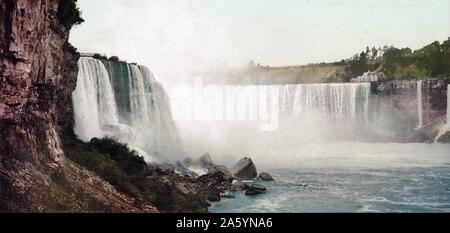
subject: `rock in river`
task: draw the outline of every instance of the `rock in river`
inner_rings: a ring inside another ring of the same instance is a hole
[[[251,184],[246,187],[246,190],[245,195],[249,196],[253,196],[266,193],[267,190],[266,189],[264,186],[255,184]]]
[[[251,159],[246,157],[246,158],[241,159],[231,170],[232,174],[236,177],[243,180],[251,180],[257,177],[258,173],[256,168],[252,160]]]
[[[233,179],[232,175],[229,173],[224,172],[219,169],[215,169],[217,170],[213,170],[209,171],[206,175],[201,176],[198,180],[203,183],[206,184],[207,187],[211,187],[222,192],[224,192],[230,189],[231,185],[232,185]]]
[[[264,172],[260,173],[259,177],[261,180],[268,181],[272,181],[274,180],[272,176],[268,173]]]
[[[235,192],[246,190],[246,189],[248,185],[244,183],[243,182],[238,180],[234,180],[230,188],[230,191]]]

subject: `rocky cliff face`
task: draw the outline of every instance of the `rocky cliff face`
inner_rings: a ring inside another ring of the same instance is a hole
[[[0,211],[40,212],[47,211],[157,211],[153,207],[136,204],[135,200],[116,191],[113,186],[92,174],[79,168],[65,158],[60,144],[59,133],[70,128],[71,110],[71,94],[75,87],[77,72],[77,62],[79,55],[67,41],[68,37],[65,29],[58,20],[57,14],[60,0],[1,0],[0,5],[0,200]]]
[[[76,52],[67,42],[63,27],[59,26],[55,17],[58,7],[58,1],[1,1],[0,12],[2,16],[2,22],[0,26],[0,66],[1,80],[0,87],[1,93],[0,97],[1,127],[2,146],[1,151],[2,160],[11,159],[30,162],[36,164],[42,161],[57,167],[61,162],[63,153],[60,148],[57,135],[57,127],[56,123],[66,102],[73,86],[73,75],[76,71]]]
[[[423,141],[433,142],[440,129],[446,122],[447,100],[447,86],[450,82],[450,80],[442,79],[428,79],[422,81],[421,87],[417,81],[404,81],[376,82],[372,83],[373,96],[370,99],[371,124],[376,128],[381,128],[386,139],[390,141],[411,142],[425,142]],[[421,109],[422,125],[420,125],[419,113],[419,108]],[[419,98],[421,99],[422,105],[420,105]],[[419,95],[419,89],[421,89],[421,95]]]

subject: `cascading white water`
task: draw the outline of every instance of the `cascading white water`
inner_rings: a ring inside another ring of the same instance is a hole
[[[270,111],[276,105],[283,116],[294,117],[301,117],[305,115],[319,113],[325,114],[335,119],[354,119],[361,116],[367,123],[369,115],[369,107],[370,83],[359,83],[329,84],[307,84],[273,85],[267,86],[263,85],[247,86],[223,86],[213,85],[197,88],[192,92],[199,93],[204,93],[192,99],[190,94],[173,99],[175,108],[173,109],[177,118],[185,120],[191,119],[201,121],[205,120],[207,121],[211,120],[211,115],[214,115],[213,120],[266,120],[267,111]],[[187,112],[181,106],[194,105]],[[179,93],[178,89],[174,89]]]
[[[182,150],[177,131],[172,118],[168,99],[163,88],[155,79],[150,71],[146,67],[131,64],[103,61],[92,58],[82,57],[79,62],[79,71],[76,89],[73,94],[75,122],[75,133],[84,141],[88,141],[95,137],[99,138],[109,136],[128,144],[140,154],[149,162],[155,159],[162,161],[172,161],[182,156]]]
[[[369,109],[370,83],[347,83],[343,84],[310,84],[288,85],[281,89],[280,114],[280,130],[296,138],[303,138],[304,141],[315,140],[358,140],[367,131],[363,130],[369,127]],[[304,132],[299,134],[298,132]]]
[[[370,90],[370,84],[368,83],[356,84],[317,84],[295,85],[288,85],[282,90],[286,93],[282,96],[288,96],[287,101],[283,103],[285,110],[292,106],[292,111],[295,116],[300,116],[304,114],[317,113],[325,113],[336,119],[349,118],[356,118],[358,112],[363,113],[364,120],[368,120],[368,109]]]
[[[423,107],[422,84],[422,80],[421,80],[417,82],[417,95],[418,119],[418,124],[416,128],[417,129],[422,129],[423,127]]]
[[[175,119],[179,120],[180,132],[188,152],[194,155],[209,152],[224,158],[234,155],[247,154],[253,156],[260,154],[273,153],[281,157],[286,150],[296,150],[315,143],[321,143],[335,141],[357,141],[369,136],[369,100],[371,89],[371,83],[325,83],[321,84],[260,85],[250,85],[232,86],[214,85],[180,86],[171,90],[172,97],[171,102],[173,107]]]
[[[435,139],[435,142],[439,142],[437,141],[445,134],[450,131],[450,83],[447,87],[447,107],[446,118],[446,122],[441,128],[438,134]]]
[[[129,70],[131,79],[130,80],[130,90],[131,110],[131,114],[132,120],[131,124],[135,127],[145,127],[149,124],[148,103],[146,95],[150,94],[145,91],[144,82],[144,78],[139,67],[135,65],[130,65]]]
[[[79,67],[80,71],[78,75],[77,84],[77,88],[73,93],[73,97],[75,120],[75,126],[74,131],[81,139],[87,141],[94,137],[102,137],[106,136],[103,131],[102,127],[106,125],[111,125],[118,124],[118,120],[117,109],[112,88],[110,82],[108,73],[101,61],[91,58],[82,58],[79,62]]]

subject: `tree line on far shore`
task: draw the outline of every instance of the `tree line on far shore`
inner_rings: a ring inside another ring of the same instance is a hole
[[[359,76],[368,71],[376,71],[383,72],[390,80],[421,79],[431,77],[450,77],[450,36],[446,41],[442,42],[436,41],[420,49],[414,51],[409,48],[397,48],[393,46],[386,46],[377,48],[368,46],[365,50],[349,59],[334,63],[335,64],[346,65],[346,76],[349,79]]]

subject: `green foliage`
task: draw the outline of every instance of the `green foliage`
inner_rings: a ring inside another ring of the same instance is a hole
[[[348,76],[352,78],[361,75],[365,72],[369,71],[382,71],[391,79],[420,79],[427,77],[450,76],[450,38],[442,43],[442,44],[436,41],[418,50],[413,51],[409,48],[404,48],[400,49],[392,46],[385,46],[382,48],[368,47],[360,54],[347,61],[347,67],[346,71]]]
[[[120,59],[116,56],[112,56],[107,60],[114,62],[120,62]]]
[[[97,53],[93,55],[93,58],[101,60],[108,60],[106,56],[103,56]]]
[[[347,69],[347,72],[350,73],[351,76],[355,76],[356,77],[362,75],[363,73],[368,71],[369,67],[367,55],[365,52],[362,52],[359,56],[357,55],[354,56],[353,59],[350,60],[349,65]]]
[[[197,211],[200,209],[208,207],[207,203],[197,195],[185,195],[178,191],[177,190],[179,189],[172,184],[168,183],[162,183],[159,176],[151,176],[147,177],[141,176],[133,176],[133,182],[142,192],[144,201],[148,203],[153,203],[160,210],[170,212],[188,212]],[[176,179],[174,176],[172,179]]]
[[[441,45],[438,41],[434,42],[415,52],[413,57],[415,64],[421,68],[427,71],[430,75],[435,76],[443,75],[445,74],[449,74],[449,67],[450,63],[449,48],[450,39],[446,41]]]
[[[120,191],[128,194],[143,203],[155,206],[161,211],[166,212],[196,212],[207,209],[207,203],[197,195],[186,195],[180,192],[174,183],[166,183],[161,180],[161,175],[153,175],[158,173],[133,151],[129,150],[127,145],[118,142],[111,138],[97,139],[93,138],[89,144],[78,140],[73,135],[63,138],[63,149],[67,158],[93,172],[116,187]],[[175,174],[169,175],[172,180],[182,179]]]
[[[140,157],[136,152],[132,151],[124,144],[122,144],[110,138],[106,138],[100,139],[95,138],[91,140],[90,144],[94,149],[103,154],[117,163],[120,168],[128,174],[131,175],[139,174],[145,171],[147,165],[143,157]]]
[[[134,197],[140,197],[140,192],[130,181],[130,176],[123,167],[127,167],[129,165],[123,165],[113,159],[114,157],[110,154],[117,154],[113,151],[106,151],[110,148],[120,148],[121,153],[126,146],[122,145],[118,145],[113,141],[109,139],[103,139],[96,147],[89,143],[85,143],[77,139],[64,139],[63,148],[67,157],[76,163],[81,165],[89,170],[93,171],[116,187],[121,191],[129,194]],[[128,152],[122,156],[134,156],[132,152]],[[105,148],[101,148],[102,145],[107,145],[110,144],[110,147]],[[95,149],[98,148],[102,151],[108,153],[103,153]]]
[[[57,16],[60,22],[65,28],[67,32],[71,30],[71,29],[74,25],[78,25],[84,22],[84,20],[81,16],[81,12],[77,5],[77,0],[60,0],[59,6],[58,9]]]

